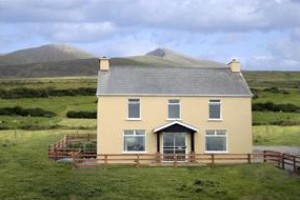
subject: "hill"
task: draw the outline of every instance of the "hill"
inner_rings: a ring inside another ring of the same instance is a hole
[[[48,44],[50,45],[45,45],[37,47],[19,50],[14,52],[3,55],[0,55],[0,66],[24,64],[40,62],[47,62],[62,61],[78,59],[83,59],[96,57],[96,56],[84,51],[74,47],[60,44]]]
[[[162,65],[166,66],[185,67],[187,66],[192,67],[208,67],[206,66],[215,67],[227,67],[222,63],[206,60],[201,60],[190,57],[186,55],[183,55],[168,49],[163,48],[159,48],[148,53],[143,56],[137,56],[129,57],[129,59],[146,64],[152,65],[156,65],[160,66]]]
[[[64,45],[46,45],[40,47],[22,50],[0,56],[0,72],[1,70],[0,78],[25,78],[48,77],[73,76],[85,76],[96,75],[98,70],[98,58],[95,56],[78,49]],[[149,65],[183,67],[187,66],[198,67],[203,67],[208,65],[212,67],[226,67],[226,64],[205,60],[200,60],[183,55],[167,49],[159,48],[144,55],[124,58],[111,58],[111,65],[138,65],[145,66]]]

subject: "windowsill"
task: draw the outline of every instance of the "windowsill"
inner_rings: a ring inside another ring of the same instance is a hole
[[[147,152],[145,151],[140,151],[142,152],[136,151],[129,152],[123,151],[122,154],[147,154]]]
[[[141,118],[128,118],[125,120],[130,121],[141,121]]]
[[[168,118],[165,120],[170,121],[182,121],[182,119],[180,118]]]
[[[221,118],[219,119],[208,119],[208,121],[223,121],[223,119]]]
[[[227,154],[230,152],[226,151],[204,151],[205,154]]]

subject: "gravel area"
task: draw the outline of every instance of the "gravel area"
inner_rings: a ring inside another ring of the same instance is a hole
[[[291,154],[292,155],[296,155],[300,156],[300,147],[296,146],[293,147],[289,146],[254,146],[253,149],[253,153],[257,153],[261,152],[265,150],[277,151],[283,153]]]

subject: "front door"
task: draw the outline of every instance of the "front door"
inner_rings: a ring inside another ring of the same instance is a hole
[[[185,160],[186,146],[186,133],[178,132],[180,133],[168,132],[167,133],[163,133],[163,148],[164,160],[167,161],[174,161],[175,157],[175,154],[179,154],[177,155],[176,156],[176,160],[180,161],[184,161]]]

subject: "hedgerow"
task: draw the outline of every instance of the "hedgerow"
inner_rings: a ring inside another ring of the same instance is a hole
[[[25,116],[42,117],[52,117],[56,116],[56,113],[49,111],[44,110],[40,108],[23,108],[19,106],[14,106],[16,107],[6,107],[0,108],[0,115],[15,116]]]

